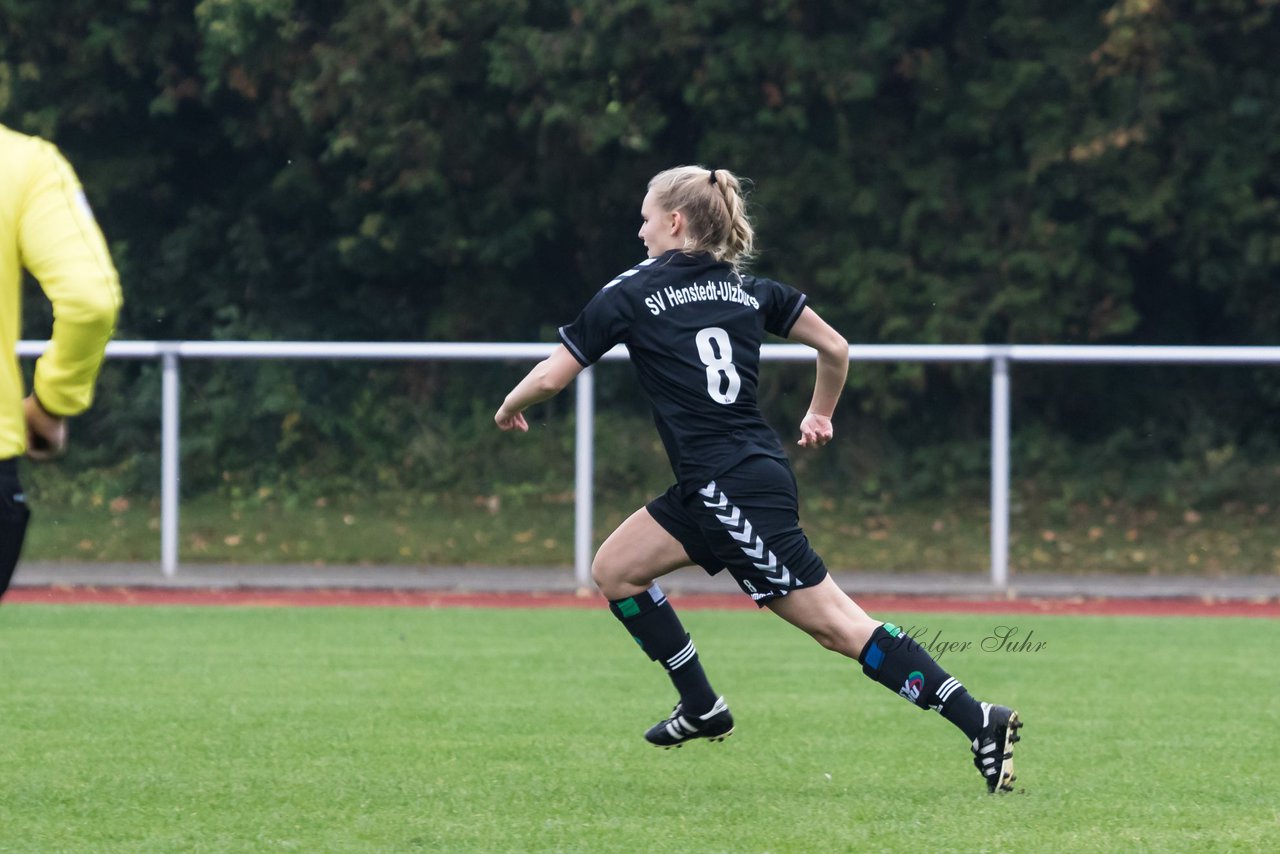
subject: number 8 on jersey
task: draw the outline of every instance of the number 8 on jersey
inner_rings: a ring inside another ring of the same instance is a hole
[[[732,348],[728,333],[720,327],[707,327],[697,332],[696,339],[699,356],[706,368],[708,394],[715,401],[722,404],[731,404],[736,400],[741,386],[741,380],[732,361]],[[727,389],[721,391],[721,373],[726,378],[728,385]]]

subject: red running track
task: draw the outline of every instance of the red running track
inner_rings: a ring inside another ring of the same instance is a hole
[[[8,590],[4,604],[197,605],[201,606],[300,607],[555,608],[603,607],[604,601],[597,593],[529,592],[468,592],[349,588],[302,589],[282,588],[233,588],[229,589],[60,586],[21,587]],[[858,603],[869,612],[921,612],[979,614],[1103,615],[1128,616],[1190,616],[1280,618],[1280,599],[1228,600],[1185,598],[1132,599],[1062,598],[1008,599],[894,595],[857,596]],[[754,602],[738,594],[685,594],[670,597],[680,608],[754,610]]]

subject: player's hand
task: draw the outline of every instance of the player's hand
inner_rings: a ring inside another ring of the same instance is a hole
[[[497,412],[494,417],[495,422],[499,428],[504,431],[508,431],[517,430],[521,432],[528,432],[528,424],[522,412],[509,413],[504,408],[500,408]]]
[[[801,437],[797,444],[802,447],[820,447],[828,443],[833,438],[833,429],[830,417],[810,412],[805,415],[800,426]]]
[[[27,457],[35,461],[43,461],[58,457],[65,449],[68,435],[66,419],[54,416],[44,410],[33,394],[23,400],[23,406],[27,437]]]

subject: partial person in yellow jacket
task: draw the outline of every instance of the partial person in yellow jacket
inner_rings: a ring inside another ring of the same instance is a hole
[[[122,300],[118,277],[101,230],[97,226],[74,170],[53,144],[0,126],[0,597],[7,589],[19,557],[30,513],[18,477],[18,459],[24,455],[33,460],[50,459],[63,451],[67,438],[66,419],[88,409],[107,343],[113,332]],[[54,321],[48,348],[36,362],[32,392],[26,398],[15,346],[20,336],[22,270],[30,272],[52,304]]]

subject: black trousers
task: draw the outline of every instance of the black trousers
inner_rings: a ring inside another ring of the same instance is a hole
[[[0,598],[7,589],[14,573],[23,542],[30,514],[18,476],[16,459],[0,460]]]

